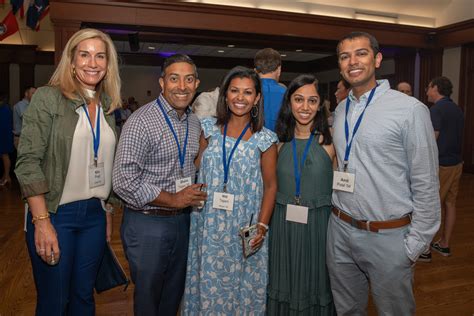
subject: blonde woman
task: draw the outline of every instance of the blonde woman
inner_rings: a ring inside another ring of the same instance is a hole
[[[23,196],[27,200],[29,207],[26,238],[37,291],[36,315],[95,315],[93,288],[98,268],[107,240],[111,240],[112,224],[110,208],[104,206],[111,192],[111,174],[116,142],[114,112],[120,105],[120,80],[118,71],[117,54],[110,37],[100,31],[92,29],[84,29],[75,33],[66,44],[59,64],[47,86],[38,89],[24,115],[16,172]]]

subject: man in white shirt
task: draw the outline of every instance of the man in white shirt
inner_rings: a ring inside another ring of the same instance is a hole
[[[413,267],[418,257],[428,246],[440,223],[439,183],[437,174],[438,160],[437,148],[428,108],[416,99],[391,89],[387,80],[376,81],[375,70],[381,66],[382,58],[376,39],[368,33],[353,32],[343,38],[336,47],[341,74],[352,88],[346,100],[336,107],[334,125],[334,140],[339,168],[334,174],[333,213],[329,221],[327,247],[327,262],[337,315],[366,315],[369,285],[379,315],[412,315],[416,312],[413,291]]]

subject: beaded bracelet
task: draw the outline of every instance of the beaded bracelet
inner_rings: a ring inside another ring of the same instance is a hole
[[[48,218],[50,217],[49,213],[45,213],[47,214],[37,216],[33,216],[32,220],[32,224],[36,224],[34,223],[39,220],[43,220]]]
[[[268,225],[261,222],[258,222],[257,225],[264,227],[266,230],[267,232],[269,230],[269,226]]]

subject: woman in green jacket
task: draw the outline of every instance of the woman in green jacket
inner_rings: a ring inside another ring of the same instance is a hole
[[[75,33],[65,46],[58,66],[47,86],[38,89],[24,115],[16,171],[23,197],[27,200],[29,207],[26,238],[37,291],[36,315],[93,315],[95,311],[93,287],[106,242],[110,237],[112,230],[111,214],[105,206],[111,191],[111,173],[116,143],[114,111],[120,104],[120,83],[116,51],[110,37],[100,31],[92,29],[84,29]]]

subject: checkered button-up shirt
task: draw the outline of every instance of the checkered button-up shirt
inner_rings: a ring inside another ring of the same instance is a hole
[[[128,207],[137,210],[146,210],[155,209],[158,207],[149,204],[164,190],[171,193],[175,193],[175,181],[180,178],[180,165],[177,145],[174,137],[156,100],[145,105],[135,112],[127,121],[123,129],[118,146],[113,171],[113,189],[125,202]],[[196,170],[194,161],[198,153],[201,128],[198,118],[194,113],[188,111],[180,117],[171,105],[160,94],[159,99],[173,126],[179,140],[181,151],[183,149],[186,132],[187,121],[189,121],[189,133],[186,154],[183,169],[185,177],[190,177],[194,180]]]

